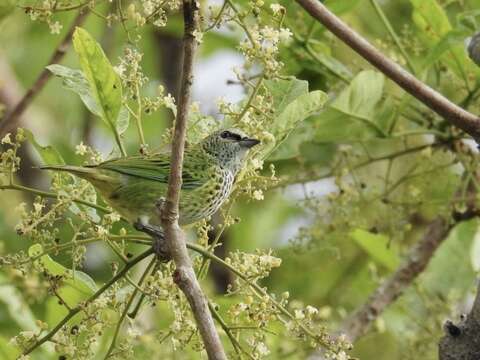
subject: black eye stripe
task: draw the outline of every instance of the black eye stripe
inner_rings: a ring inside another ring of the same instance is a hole
[[[243,138],[238,134],[236,134],[229,131],[223,131],[220,135],[222,138],[236,140],[234,141],[239,141]]]

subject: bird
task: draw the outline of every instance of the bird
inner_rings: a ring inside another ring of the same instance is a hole
[[[159,202],[164,201],[167,191],[171,160],[171,152],[162,152],[149,155],[128,156],[109,160],[96,165],[77,166],[65,165],[43,165],[40,169],[67,172],[90,182],[111,207],[139,230],[158,238],[161,225],[157,207]],[[238,128],[229,128],[213,132],[202,140],[185,148],[179,204],[179,225],[184,226],[192,224],[213,215],[230,195],[237,175],[244,166],[245,159],[250,149],[260,143],[259,139],[252,138]],[[156,249],[164,255],[165,249]]]

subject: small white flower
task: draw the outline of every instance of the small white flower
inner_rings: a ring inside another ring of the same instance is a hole
[[[295,318],[295,319],[300,320],[304,319],[305,317],[305,315],[303,311],[301,310],[295,310],[294,314]]]
[[[121,220],[121,216],[117,213],[116,212],[112,212],[112,213],[106,215],[106,218],[107,216],[109,220],[113,223],[117,222]]]
[[[264,266],[268,266],[272,268],[279,267],[281,264],[282,260],[279,258],[269,255],[261,255],[260,258],[260,264]]]
[[[348,360],[348,358],[347,354],[343,351],[342,351],[336,355],[336,360]]]
[[[96,233],[100,236],[104,236],[108,234],[108,230],[106,229],[102,226],[97,226],[96,229]]]
[[[278,15],[280,12],[284,11],[284,7],[281,5],[277,3],[273,3],[275,4],[271,4],[270,7],[274,15]]]
[[[86,154],[88,149],[86,145],[82,142],[80,144],[75,147],[75,153],[78,155],[82,156]]]
[[[144,11],[147,16],[153,13],[155,9],[154,4],[150,1],[148,0],[143,3],[143,5]]]
[[[137,337],[141,336],[141,331],[140,333],[139,329],[133,327],[129,327],[127,330],[127,334],[129,338],[139,338]]]
[[[285,28],[281,28],[279,34],[279,38],[281,42],[286,42],[290,40],[293,34],[290,30],[291,29]]]
[[[262,29],[262,34],[265,40],[271,41],[272,43],[276,43],[278,42],[280,38],[280,32],[268,26],[267,26]]]
[[[308,305],[305,310],[306,310],[307,314],[310,316],[312,316],[318,314],[318,309],[312,306]]]
[[[108,299],[104,297],[99,297],[101,298],[96,299],[94,303],[96,307],[101,308],[105,308],[108,304]]]
[[[264,198],[263,191],[261,190],[255,190],[252,195],[254,199],[259,201],[264,200]]]
[[[251,160],[252,165],[254,169],[262,169],[263,167],[263,161],[257,158],[255,158]]]
[[[59,21],[55,21],[54,23],[50,23],[49,25],[51,34],[59,34],[61,30],[63,27],[64,26],[60,24]]]
[[[270,352],[266,345],[262,342],[259,342],[257,345],[256,350],[259,355],[264,356],[268,355]]]
[[[7,133],[2,139],[0,142],[3,144],[12,144],[11,138],[11,134],[9,133]]]
[[[194,29],[193,35],[195,39],[197,42],[198,43],[202,43],[203,39],[203,32],[195,30]]]
[[[199,113],[200,111],[200,106],[199,102],[195,101],[196,102],[192,102],[190,106],[190,111],[193,113]]]
[[[172,110],[173,113],[176,114],[176,109],[175,100],[171,94],[166,95],[168,96],[163,97],[163,101],[165,106],[166,107],[171,110]]]
[[[125,64],[120,64],[118,65],[113,67],[114,71],[120,76],[123,76],[124,72],[125,74],[126,69],[124,65]]]
[[[44,208],[44,204],[39,203],[35,203],[33,204],[34,210],[37,213],[41,213],[42,209]]]

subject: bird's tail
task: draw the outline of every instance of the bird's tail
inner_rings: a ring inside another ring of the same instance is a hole
[[[45,170],[51,170],[56,171],[67,172],[84,179],[92,183],[97,186],[100,186],[105,183],[110,184],[115,180],[110,176],[100,171],[94,167],[88,167],[65,165],[45,165],[40,167],[40,169]]]
[[[79,166],[61,165],[44,165],[39,167],[40,169],[45,170],[51,170],[56,171],[67,172],[71,173],[80,177],[91,177],[95,172],[96,171],[92,168],[83,167]]]

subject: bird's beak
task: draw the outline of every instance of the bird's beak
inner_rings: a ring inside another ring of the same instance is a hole
[[[260,140],[249,138],[243,138],[243,139],[239,141],[240,145],[243,147],[247,148],[251,148],[256,145],[260,143]]]

